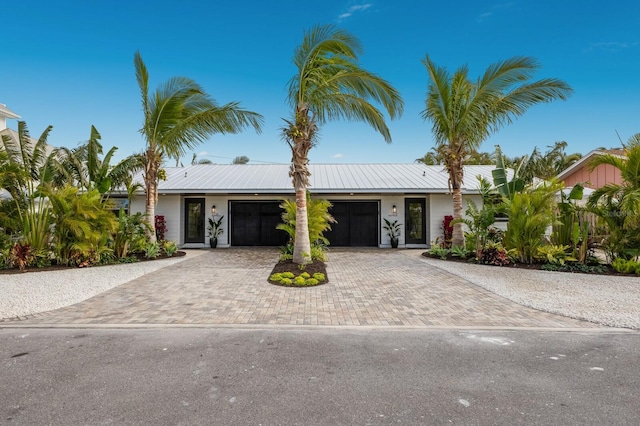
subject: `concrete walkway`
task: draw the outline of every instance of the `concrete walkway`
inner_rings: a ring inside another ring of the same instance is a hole
[[[600,328],[597,324],[564,317],[527,308],[496,295],[460,277],[398,250],[360,249],[332,249],[327,265],[330,283],[312,288],[285,288],[271,285],[266,281],[278,257],[278,249],[234,248],[213,250],[133,280],[76,305],[36,315],[24,320],[4,322],[1,326],[123,326],[180,324],[189,325],[284,325],[489,327]]]

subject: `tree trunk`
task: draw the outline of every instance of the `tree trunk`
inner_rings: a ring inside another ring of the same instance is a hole
[[[298,182],[296,186],[296,232],[293,257],[293,262],[297,264],[306,264],[311,263],[311,246],[309,237],[306,189],[304,185]]]
[[[452,190],[453,196],[453,219],[460,219],[463,217],[463,213],[462,198],[461,189],[459,185],[454,185]],[[452,247],[465,247],[465,242],[463,230],[463,223],[459,222],[453,225],[452,238]]]
[[[146,156],[151,156],[152,158],[148,158],[144,177],[146,189],[146,203],[145,212],[148,224],[150,225],[150,229],[147,230],[150,242],[154,243],[156,242],[155,221],[155,206],[157,198],[158,174],[159,164],[153,159],[154,154],[148,151]]]

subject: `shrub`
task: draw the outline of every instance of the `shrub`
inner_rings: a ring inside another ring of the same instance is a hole
[[[426,252],[433,256],[437,256],[441,258],[442,259],[446,259],[449,254],[450,254],[451,250],[450,248],[441,247],[438,245],[434,243],[432,243],[431,247]]]
[[[326,280],[326,278],[325,274],[321,273],[314,273],[313,275],[313,279],[317,280],[320,282],[322,282]]]
[[[270,274],[269,280],[278,282],[283,278],[281,273],[275,273],[271,275]]]
[[[126,256],[118,258],[118,263],[134,263],[139,262],[139,259],[135,256]]]
[[[145,248],[145,257],[149,259],[153,259],[157,257],[159,255],[160,249],[159,244],[157,243],[148,243],[146,247]]]
[[[640,262],[633,260],[629,260],[622,258],[617,258],[613,260],[611,266],[617,271],[621,273],[636,274],[640,275]]]
[[[156,237],[157,241],[163,241],[165,240],[165,236],[167,229],[166,225],[165,216],[161,215],[155,215],[155,227]]]
[[[314,286],[319,284],[319,280],[318,280],[314,278],[310,278],[306,280],[305,283],[306,286]]]
[[[292,272],[287,271],[282,273],[282,277],[292,279],[295,277],[295,274]]]
[[[300,277],[304,277],[302,278],[307,279],[311,277],[309,273],[308,272],[304,272],[300,274]]]
[[[453,230],[453,225],[450,223],[454,220],[452,215],[445,215],[442,222],[443,237],[442,248],[450,248],[451,246]]]
[[[291,286],[292,284],[292,280],[288,278],[283,278],[280,280],[280,284],[287,286]]]
[[[177,251],[177,247],[178,249],[176,242],[172,241],[165,241],[163,244],[163,250],[166,255],[170,257],[172,257]]]
[[[35,256],[32,249],[30,244],[25,242],[18,242],[13,245],[9,254],[9,265],[12,267],[17,267],[21,270],[23,270],[27,267],[32,265],[35,260]]]
[[[564,265],[566,261],[572,261],[574,262],[578,260],[570,255],[572,254],[567,253],[571,246],[567,245],[547,245],[538,248],[535,258],[551,264],[557,264]]]
[[[482,249],[480,258],[478,259],[481,263],[498,266],[503,266],[507,265],[511,263],[508,253],[501,245],[497,244],[489,244],[483,249]]]
[[[305,284],[305,278],[301,277],[303,276],[298,276],[293,280],[293,284],[297,286],[301,286]]]

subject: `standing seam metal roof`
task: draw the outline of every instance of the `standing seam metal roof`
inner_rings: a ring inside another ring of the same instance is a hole
[[[309,164],[311,189],[312,193],[402,193],[406,192],[443,193],[448,192],[448,175],[443,165],[430,166],[414,163],[407,164]],[[205,164],[165,168],[168,179],[159,183],[159,192],[182,193],[294,193],[289,171],[289,165],[283,164],[209,165]],[[478,188],[477,175],[482,176],[492,182],[491,170],[496,166],[465,166],[465,181],[463,185],[463,192],[476,192]]]

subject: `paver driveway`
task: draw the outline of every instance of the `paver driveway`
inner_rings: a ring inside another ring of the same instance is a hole
[[[329,284],[311,288],[287,288],[271,285],[266,281],[278,256],[277,249],[235,248],[212,250],[126,283],[76,305],[37,315],[19,322],[26,325],[134,324],[234,324],[422,326],[501,327],[598,327],[594,324],[526,308],[493,294],[465,280],[397,250],[361,249],[334,249],[330,252],[328,266]]]

